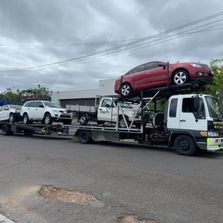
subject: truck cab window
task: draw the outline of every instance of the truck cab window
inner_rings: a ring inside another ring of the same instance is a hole
[[[182,112],[187,113],[191,113],[195,112],[194,103],[194,98],[185,98],[183,99],[182,108]]]
[[[169,113],[169,117],[176,117],[177,109],[177,107],[178,99],[172,99],[170,105]]]
[[[101,107],[113,107],[113,101],[109,99],[104,99],[102,102]]]
[[[199,109],[198,113],[199,111],[198,115],[199,114],[198,118],[201,119],[205,119],[206,117],[205,109],[204,104],[204,103],[203,99],[200,99],[199,102]]]

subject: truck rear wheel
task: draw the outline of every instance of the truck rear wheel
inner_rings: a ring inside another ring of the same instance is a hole
[[[11,130],[9,125],[5,124],[2,126],[2,133],[4,136],[8,135],[12,135],[13,134]]]
[[[79,139],[80,143],[85,144],[91,143],[89,142],[92,140],[91,135],[89,131],[80,131],[79,135]]]
[[[190,156],[194,155],[197,149],[196,145],[194,141],[190,136],[184,135],[179,135],[181,136],[177,136],[174,142],[174,146],[175,152],[181,155],[185,155]]]

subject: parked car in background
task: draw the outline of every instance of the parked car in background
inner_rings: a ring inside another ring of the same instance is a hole
[[[49,101],[35,100],[33,101],[28,101],[23,105],[21,109],[21,113],[22,119],[24,124],[27,124],[33,121],[40,121],[44,124],[50,125],[53,121],[58,122],[62,122],[65,124],[70,124],[72,120],[72,116],[71,114],[66,112],[66,109],[60,107]]]
[[[12,123],[16,121],[19,121],[20,119],[20,114],[21,106],[17,105],[5,105],[0,107],[0,119],[1,123],[3,121],[8,121]]]
[[[168,64],[164,62],[156,61],[146,63],[136,67],[128,72],[115,82],[115,92],[123,97],[139,91],[144,90],[150,89],[167,85],[168,84],[178,85],[182,85],[188,82],[193,81],[198,81],[201,83],[209,83],[212,79],[212,73],[208,66],[204,64],[194,62],[188,63],[182,63]]]

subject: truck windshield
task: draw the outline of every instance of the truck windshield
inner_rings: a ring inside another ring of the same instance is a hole
[[[206,98],[206,100],[207,104],[210,117],[216,119],[222,119],[223,116],[221,107],[220,106],[218,102],[217,98],[216,98],[209,96],[204,97]]]

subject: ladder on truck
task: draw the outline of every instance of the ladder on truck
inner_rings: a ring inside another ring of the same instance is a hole
[[[127,120],[121,104],[120,101],[117,104],[117,116],[116,125],[115,127],[116,131],[124,131],[131,132],[135,130],[137,129],[132,127],[133,126],[136,120],[137,115],[140,114],[141,118],[141,122],[140,133],[143,133],[143,127],[144,125],[143,120],[144,112],[149,105],[154,101],[159,94],[161,90],[159,90],[151,97],[144,98],[143,95],[144,94],[141,94],[140,101],[137,109],[131,122],[127,122],[129,121]],[[126,127],[125,128],[121,127],[120,126],[120,114],[123,119]],[[130,99],[129,99],[130,101],[132,100]],[[129,100],[124,100],[127,101]]]

